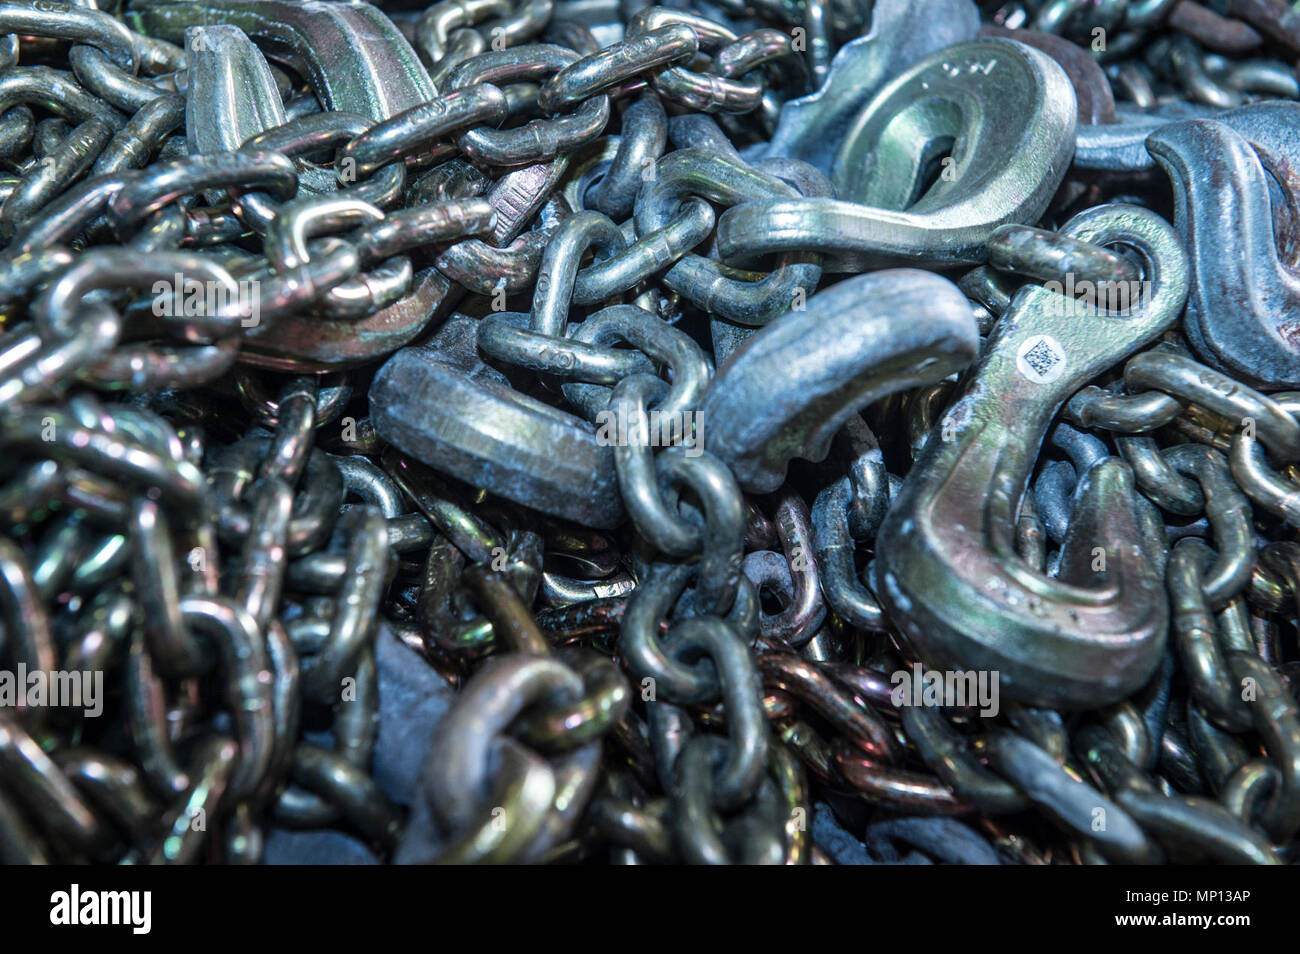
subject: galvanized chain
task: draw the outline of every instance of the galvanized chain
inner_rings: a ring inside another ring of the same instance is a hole
[[[1037,863],[1292,862],[1300,815],[1297,615],[1300,604],[1300,324],[1294,224],[1299,32],[1281,3],[879,0],[866,12],[842,3],[597,4],[552,0],[444,0],[421,9],[311,0],[0,1],[0,521],[0,859],[27,862],[256,863],[260,861],[806,863],[899,855],[885,843],[930,832],[914,859]]]

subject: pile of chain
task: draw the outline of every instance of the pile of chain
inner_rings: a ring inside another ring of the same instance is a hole
[[[1300,85],[1300,22],[1281,0],[1049,0],[978,7],[970,0],[686,0],[677,8],[626,0],[442,0],[430,6],[297,0],[0,0],[0,858],[8,863],[509,862],[620,863],[1280,863],[1294,860],[1300,823],[1300,543]]]

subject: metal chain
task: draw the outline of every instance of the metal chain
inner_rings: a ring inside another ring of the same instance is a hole
[[[1293,862],[1300,828],[1300,547],[1300,365],[1293,184],[1300,34],[1274,3],[880,0],[865,11],[828,0],[597,5],[559,0],[442,0],[424,8],[271,0],[134,0],[119,4],[0,0],[0,670],[0,858],[7,862],[806,863],[901,859],[891,840],[932,832],[910,859],[1022,863]]]

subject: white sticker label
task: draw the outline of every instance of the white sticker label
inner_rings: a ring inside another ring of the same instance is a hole
[[[1018,350],[1016,361],[1018,372],[1027,379],[1036,383],[1049,383],[1056,380],[1064,373],[1067,363],[1064,349],[1056,339],[1049,335],[1036,335],[1025,341]]]

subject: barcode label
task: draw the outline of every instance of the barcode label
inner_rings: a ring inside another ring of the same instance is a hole
[[[1064,350],[1058,341],[1049,335],[1037,335],[1024,342],[1020,347],[1017,354],[1017,367],[1022,376],[1036,383],[1048,383],[1057,379],[1064,373],[1067,364]]]

